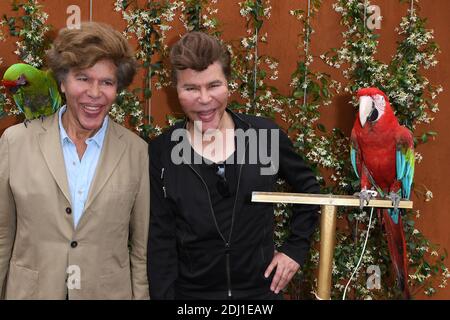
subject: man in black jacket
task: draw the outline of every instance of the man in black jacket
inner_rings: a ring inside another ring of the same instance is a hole
[[[319,193],[319,186],[313,173],[295,151],[287,135],[272,121],[266,118],[234,113],[227,108],[228,82],[231,73],[229,53],[217,39],[200,32],[190,32],[184,36],[173,46],[170,57],[179,100],[187,119],[178,123],[150,143],[151,205],[148,262],[150,293],[152,299],[281,299],[281,292],[304,262],[310,247],[310,238],[316,227],[319,207],[315,206],[295,206],[290,222],[290,235],[280,248],[274,249],[274,205],[250,202],[252,191],[273,191],[278,178],[284,178],[293,188],[295,192]]]

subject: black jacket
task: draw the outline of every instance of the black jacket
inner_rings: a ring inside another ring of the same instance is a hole
[[[207,185],[192,165],[186,164],[174,164],[170,157],[178,141],[170,141],[173,131],[185,127],[185,122],[180,122],[150,142],[151,206],[151,213],[149,235],[148,272],[151,299],[171,299],[179,297],[191,297],[199,299],[225,299],[231,297],[243,299],[268,292],[272,278],[264,279],[264,272],[274,255],[274,210],[272,204],[250,202],[252,191],[273,191],[278,178],[284,178],[293,188],[295,192],[310,193],[319,193],[319,186],[314,175],[294,149],[287,135],[271,120],[260,117],[231,113],[236,127],[257,129],[258,141],[260,137],[258,129],[274,129],[279,131],[279,169],[277,174],[269,175],[260,175],[262,163],[250,164],[248,160],[243,164],[238,164],[238,190],[235,201],[235,209],[232,215],[231,236],[221,234],[212,208]],[[290,223],[290,236],[279,250],[295,260],[302,266],[310,247],[310,237],[316,228],[318,217],[318,206],[296,205]],[[247,154],[249,146],[247,142],[246,148]]]

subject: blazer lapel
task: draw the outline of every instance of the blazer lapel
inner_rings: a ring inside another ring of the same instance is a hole
[[[113,173],[126,149],[126,144],[120,139],[121,135],[115,128],[116,124],[110,119],[109,121],[105,139],[94,177],[91,185],[87,200],[84,207],[84,211],[86,211],[103,188],[110,177]],[[85,212],[84,212],[80,220],[79,226],[84,219]]]
[[[53,116],[45,118],[42,125],[45,131],[38,134],[39,146],[49,169],[57,184],[69,203],[71,203],[71,198],[69,190],[64,158],[60,140],[60,136],[58,120],[58,113],[55,113]]]

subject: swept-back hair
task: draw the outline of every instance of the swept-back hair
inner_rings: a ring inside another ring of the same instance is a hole
[[[177,82],[177,72],[181,70],[190,69],[197,71],[203,71],[216,61],[220,63],[223,72],[227,80],[231,78],[230,54],[226,48],[217,38],[202,32],[193,31],[186,34],[173,45],[170,54],[170,60],[172,67],[172,79],[175,86]]]
[[[132,81],[137,69],[137,64],[134,57],[134,53],[124,36],[110,26],[106,24],[94,22],[83,22],[80,29],[71,29],[65,28],[60,31],[51,48],[46,53],[47,64],[54,74],[59,84],[63,81],[70,69],[74,69],[78,70],[92,67],[99,61],[105,59],[111,60],[117,67],[116,73],[118,84],[118,92],[129,85]]]

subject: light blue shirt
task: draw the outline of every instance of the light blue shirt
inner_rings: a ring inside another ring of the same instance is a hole
[[[87,147],[80,161],[76,150],[76,146],[67,134],[62,124],[62,116],[66,109],[64,105],[59,112],[59,120],[60,136],[68,182],[71,196],[74,225],[76,227],[83,213],[85,204],[88,196],[89,191],[96,169],[101,152],[108,123],[108,116],[106,116],[100,129],[94,136],[86,140]]]

